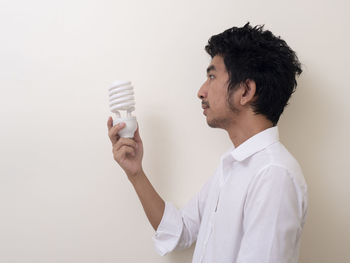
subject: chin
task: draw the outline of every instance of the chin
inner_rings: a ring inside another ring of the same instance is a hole
[[[218,120],[213,119],[209,120],[211,119],[207,119],[207,123],[209,127],[214,128],[219,128],[220,127],[218,122],[216,121]]]
[[[207,123],[209,127],[214,128],[223,128],[223,129],[228,126],[231,120],[224,118],[213,118],[211,119],[207,117]]]

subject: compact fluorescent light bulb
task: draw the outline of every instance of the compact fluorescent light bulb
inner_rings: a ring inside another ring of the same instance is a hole
[[[113,121],[113,126],[121,122],[123,122],[127,125],[118,133],[120,137],[133,138],[135,132],[137,128],[137,124],[136,117],[131,114],[135,109],[135,103],[134,96],[133,87],[129,81],[115,81],[109,89],[109,104],[111,112],[115,113],[116,117]],[[119,111],[126,111],[126,116],[122,117]]]

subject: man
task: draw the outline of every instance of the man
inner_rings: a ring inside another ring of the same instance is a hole
[[[187,248],[197,240],[192,262],[285,263],[298,262],[298,257],[301,233],[305,220],[307,208],[307,187],[301,170],[297,162],[279,141],[277,123],[281,114],[297,84],[294,78],[302,72],[296,53],[287,46],[286,42],[260,26],[252,27],[247,23],[243,28],[234,27],[210,38],[206,50],[212,59],[207,71],[207,79],[198,92],[209,127],[221,128],[226,130],[233,144],[232,148],[222,156],[217,171],[183,209],[179,210],[168,202],[164,202],[154,189],[143,172],[142,165],[143,146],[138,129],[133,139],[119,138],[117,134],[125,125],[112,127],[112,118],[108,119],[109,136],[112,142],[114,158],[124,170],[137,193],[149,220],[156,232],[153,238],[157,252],[162,256],[175,249]]]

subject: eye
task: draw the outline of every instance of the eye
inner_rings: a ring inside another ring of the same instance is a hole
[[[216,77],[213,75],[209,74],[208,77],[210,79],[214,79]]]

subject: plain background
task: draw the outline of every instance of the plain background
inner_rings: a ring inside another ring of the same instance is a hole
[[[161,257],[154,251],[152,237],[154,232],[130,183],[113,159],[106,124],[109,114],[107,89],[115,79],[131,80],[134,85],[137,106],[136,113],[145,149],[143,165],[148,177],[163,198],[180,208],[195,194],[213,173],[221,155],[231,144],[225,131],[208,128],[196,94],[206,75],[205,70],[211,60],[203,49],[209,37],[233,26],[242,26],[249,21],[254,25],[265,24],[265,28],[282,37],[296,51],[305,71],[298,80],[298,87],[283,115],[279,124],[281,140],[301,163],[309,188],[309,211],[302,239],[300,263],[350,262],[349,156],[350,112],[348,77],[350,73],[348,1],[280,1],[188,1],[182,0],[170,1],[152,0],[144,1],[68,0],[54,1],[34,0],[30,1],[0,0],[0,124],[0,263],[36,263],[191,262],[193,247]]]

